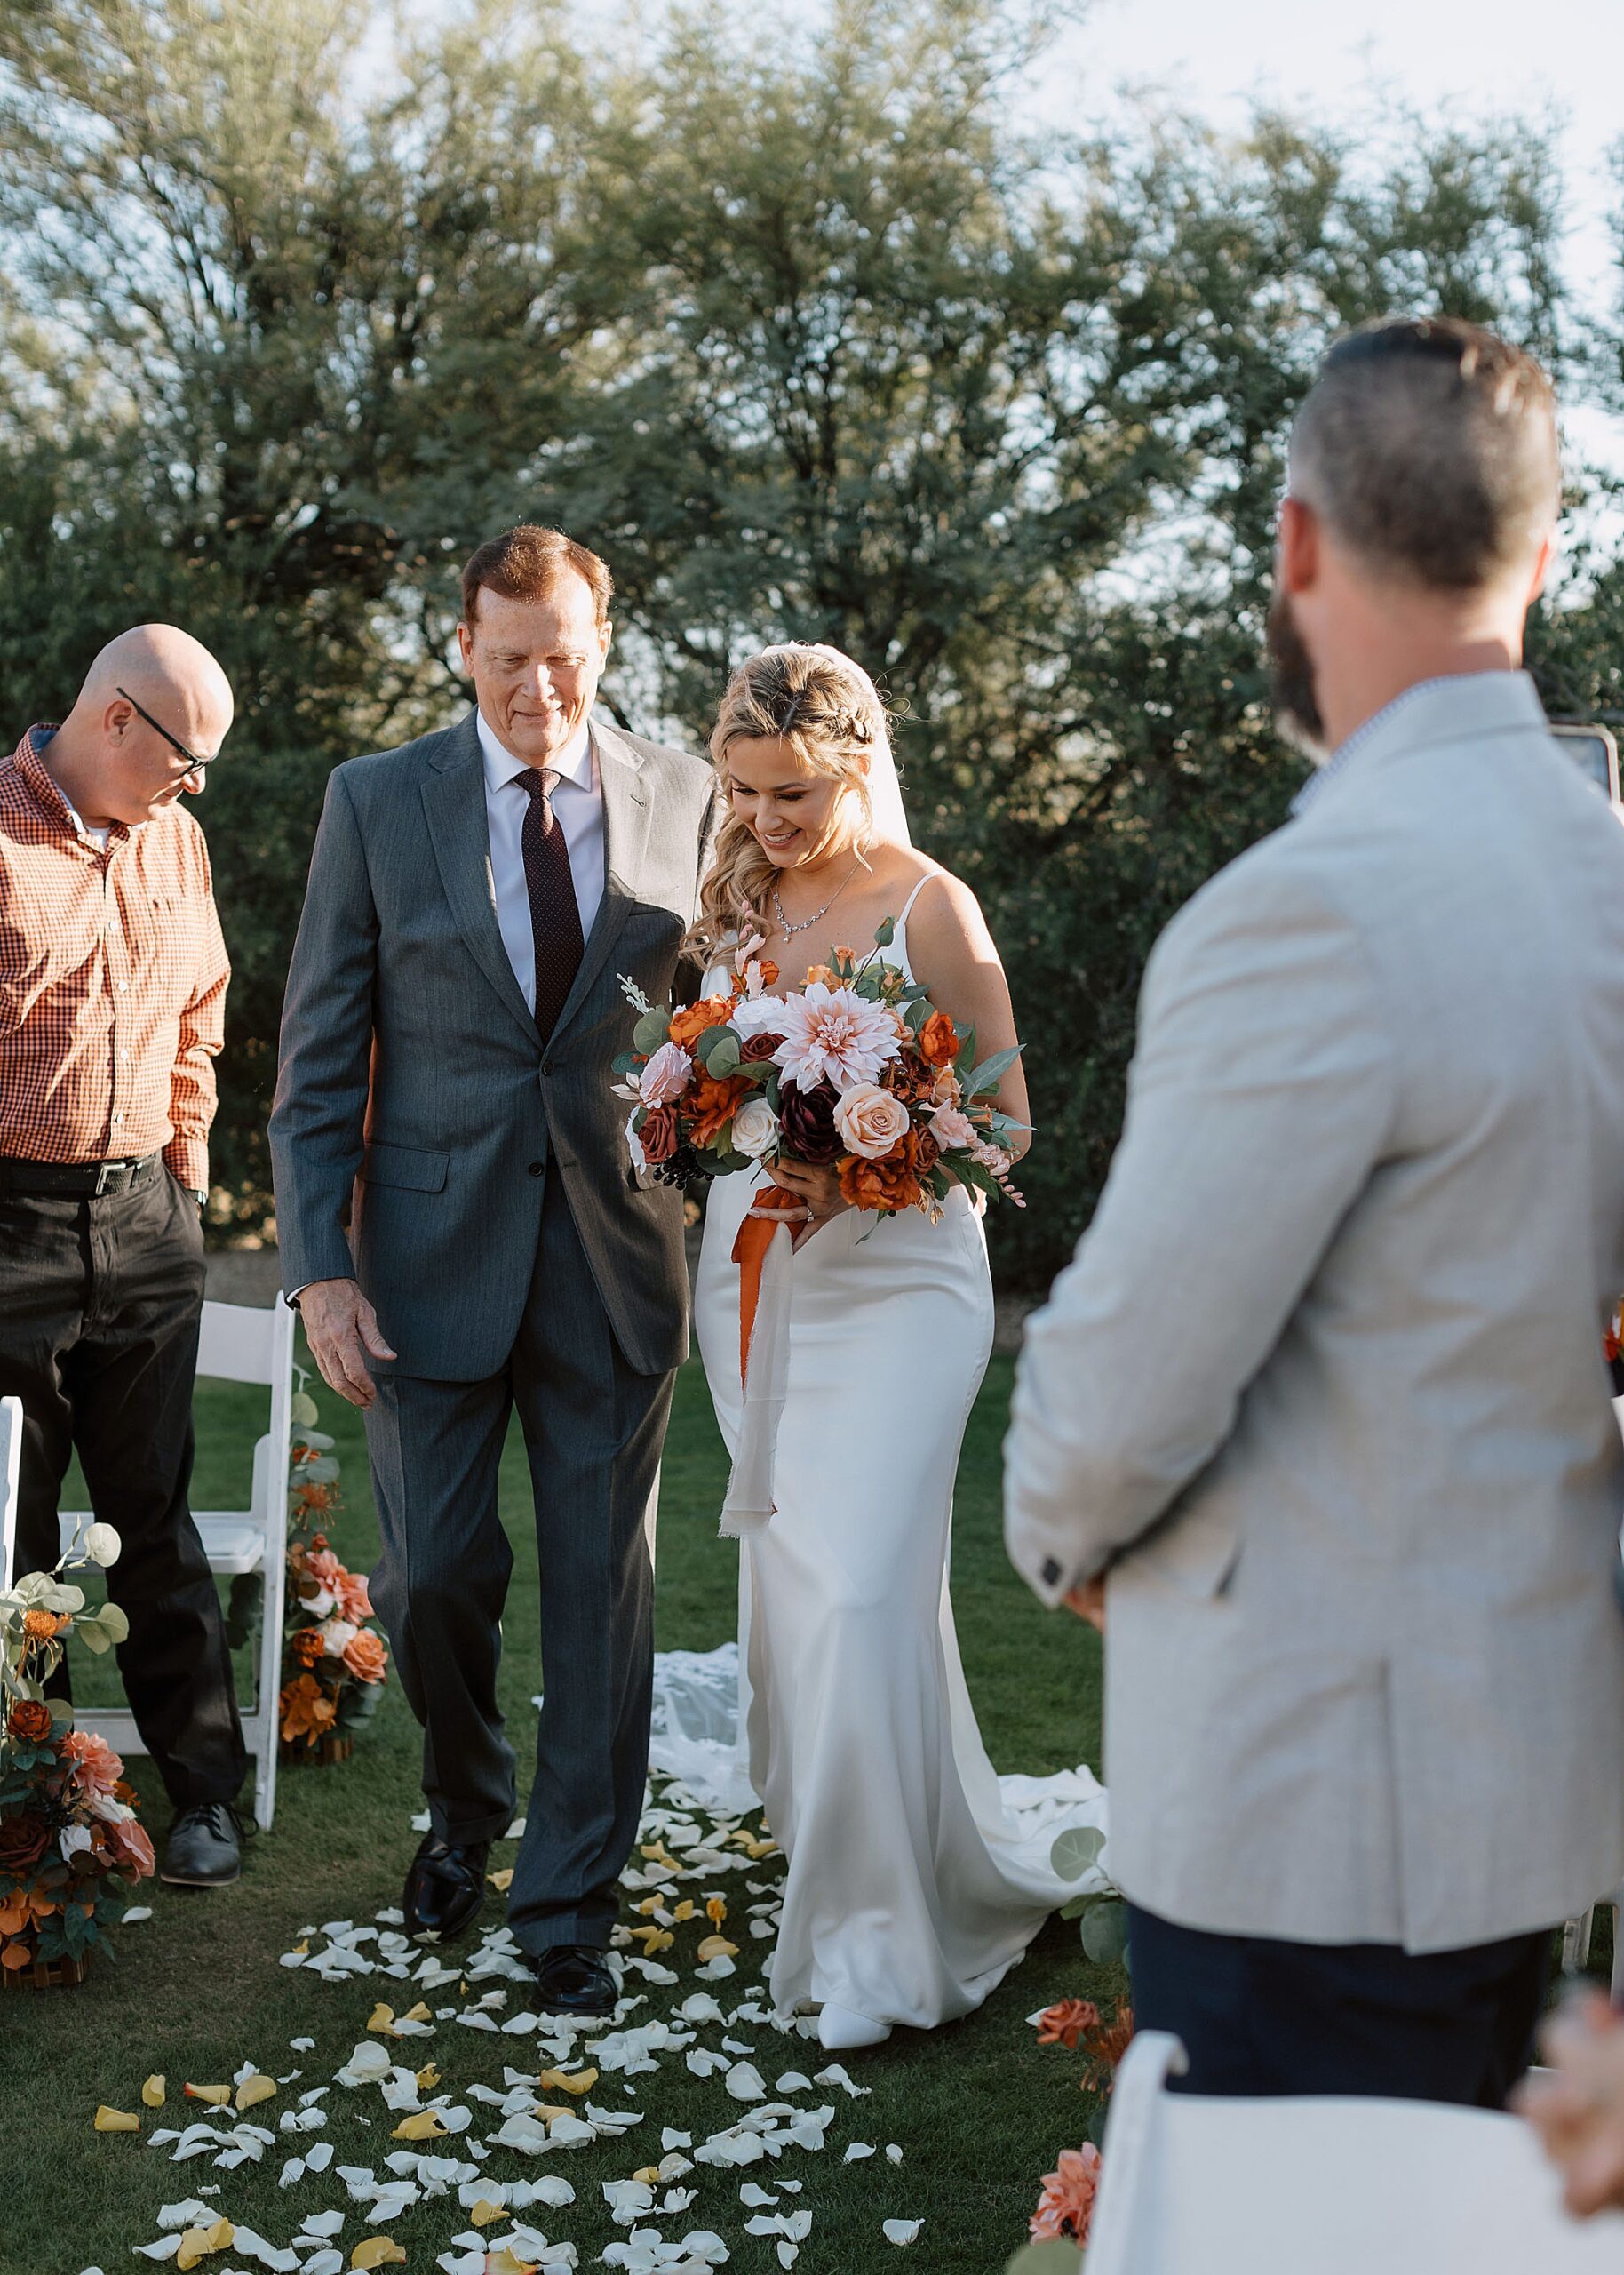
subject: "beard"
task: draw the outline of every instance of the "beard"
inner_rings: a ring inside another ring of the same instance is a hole
[[[1318,702],[1312,661],[1300,633],[1287,594],[1277,587],[1266,619],[1266,650],[1270,669],[1271,697],[1278,724],[1286,739],[1318,764],[1326,756],[1325,726]]]

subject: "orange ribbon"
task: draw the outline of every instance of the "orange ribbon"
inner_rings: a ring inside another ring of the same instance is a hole
[[[740,1266],[740,1351],[741,1383],[747,1381],[750,1347],[758,1308],[763,1265],[778,1226],[776,1222],[747,1213],[741,1222],[731,1253],[733,1261]],[[783,1206],[782,1191],[770,1183],[753,1195],[751,1209]]]

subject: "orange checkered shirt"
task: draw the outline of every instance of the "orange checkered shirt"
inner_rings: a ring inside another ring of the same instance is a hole
[[[229,966],[213,900],[206,843],[197,824],[176,804],[136,827],[114,824],[104,852],[85,831],[40,759],[52,728],[35,725],[0,767],[0,1155],[57,1162],[87,1162],[162,1154],[179,1183],[195,1191],[207,1187],[207,1137],[217,1103],[213,1059],[220,1050]]]

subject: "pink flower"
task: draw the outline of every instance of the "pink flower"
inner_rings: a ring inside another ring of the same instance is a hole
[[[123,1773],[123,1763],[99,1735],[85,1731],[74,1730],[67,1732],[58,1742],[59,1757],[73,1765],[73,1775],[84,1791],[90,1795],[108,1795]]]
[[[639,1081],[639,1095],[643,1103],[652,1107],[676,1100],[689,1087],[693,1076],[694,1062],[689,1054],[674,1042],[667,1042],[657,1050],[642,1070]]]
[[[1032,2240],[1066,2239],[1086,2245],[1099,2183],[1100,2152],[1091,2143],[1079,2150],[1061,2151],[1057,2171],[1044,2177],[1042,2196],[1028,2229]]]
[[[835,1109],[834,1119],[843,1142],[849,1153],[865,1160],[879,1160],[891,1153],[907,1133],[911,1122],[907,1110],[896,1098],[869,1082],[848,1089]]]
[[[814,980],[802,994],[784,999],[784,1038],[773,1056],[787,1079],[805,1092],[828,1079],[842,1094],[860,1084],[873,1083],[882,1066],[901,1055],[896,1017],[884,1006],[869,1001],[847,986],[832,987]]]
[[[335,1553],[330,1548],[307,1551],[305,1559],[305,1568],[324,1588],[337,1595],[342,1582],[347,1576]]]
[[[357,1626],[375,1615],[370,1600],[369,1585],[366,1576],[346,1573],[336,1592],[338,1607],[345,1620]]]
[[[929,1116],[929,1127],[938,1144],[943,1151],[963,1150],[975,1145],[977,1133],[967,1116],[957,1107],[943,1105]]]
[[[155,1869],[155,1856],[150,1837],[131,1814],[108,1828],[108,1842],[116,1865],[131,1881],[151,1875]]]

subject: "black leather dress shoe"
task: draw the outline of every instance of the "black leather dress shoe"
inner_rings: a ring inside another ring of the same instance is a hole
[[[561,1944],[528,1959],[537,1985],[537,2003],[541,2012],[578,2016],[608,2016],[614,2014],[619,1993],[606,1953],[598,1948]]]
[[[407,1936],[432,1942],[446,1942],[458,1936],[473,1924],[483,1905],[489,1842],[456,1845],[431,1832],[422,1841],[407,1875],[402,1901]]]
[[[242,1823],[233,1804],[223,1800],[197,1804],[179,1813],[171,1824],[160,1875],[165,1884],[195,1888],[213,1888],[233,1883],[241,1876]]]

